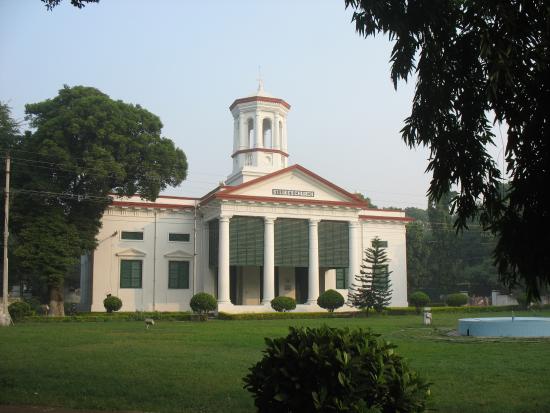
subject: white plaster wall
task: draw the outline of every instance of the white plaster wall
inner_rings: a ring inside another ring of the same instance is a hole
[[[129,208],[120,208],[114,207],[107,210],[103,217],[103,225],[98,236],[99,244],[94,254],[92,301],[91,311],[104,311],[103,300],[108,293],[120,297],[123,303],[122,311],[183,311],[189,309],[189,302],[194,290],[193,269],[193,211],[179,212],[157,211],[156,239],[156,255],[154,249],[155,221],[154,211]],[[120,288],[120,259],[142,259],[142,289]],[[189,260],[189,289],[168,289],[168,264],[169,260]],[[121,240],[121,231],[144,231],[144,241]],[[190,242],[169,242],[168,237],[169,232],[190,233]],[[166,257],[165,255],[175,253],[175,257]],[[116,256],[121,253],[135,256]]]
[[[361,258],[364,258],[364,250],[371,246],[371,242],[377,235],[381,240],[388,241],[387,255],[389,259],[389,270],[393,272],[390,276],[393,292],[390,306],[395,307],[401,307],[408,306],[407,295],[407,278],[406,255],[406,239],[405,226],[403,223],[383,222],[363,221],[362,226],[362,254]]]

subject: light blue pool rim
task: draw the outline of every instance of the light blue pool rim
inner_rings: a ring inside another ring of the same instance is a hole
[[[459,326],[458,331],[460,335],[468,336],[505,337],[550,337],[550,317],[489,317],[485,318],[473,318],[459,319]]]

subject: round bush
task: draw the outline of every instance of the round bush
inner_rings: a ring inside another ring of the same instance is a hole
[[[294,310],[296,307],[296,302],[294,298],[283,296],[279,296],[271,300],[271,306],[275,311],[280,312],[284,312]]]
[[[196,313],[201,314],[205,314],[211,311],[216,310],[217,306],[217,302],[215,298],[210,294],[201,292],[196,294],[191,298],[190,305],[191,309]]]
[[[30,306],[28,303],[21,301],[11,303],[8,307],[8,311],[12,319],[12,320],[16,321],[22,319],[23,317],[32,315],[32,311]]]
[[[322,293],[317,299],[317,303],[320,307],[332,312],[337,309],[343,306],[345,301],[343,296],[338,292],[334,290],[330,289]]]
[[[415,307],[417,312],[420,312],[421,307],[424,307],[430,303],[430,299],[428,295],[425,293],[421,291],[415,291],[409,298],[409,304]]]
[[[456,307],[465,305],[468,301],[468,296],[464,294],[460,293],[453,293],[455,294],[451,294],[447,295],[446,300],[446,304],[449,306],[454,306]]]
[[[122,307],[122,303],[121,299],[115,296],[109,294],[104,300],[103,303],[107,313],[110,313],[118,311]]]
[[[352,412],[423,412],[429,392],[428,384],[409,368],[403,359],[394,352],[395,346],[378,338],[379,336],[368,331],[331,328],[324,326],[320,328],[290,328],[289,334],[285,337],[273,339],[265,338],[267,348],[262,359],[250,369],[250,373],[244,378],[245,388],[253,394],[255,405],[260,413],[275,412],[335,412],[339,411]]]

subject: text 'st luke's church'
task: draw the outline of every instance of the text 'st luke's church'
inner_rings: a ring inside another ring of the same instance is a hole
[[[104,213],[97,250],[82,259],[81,304],[93,311],[104,311],[103,300],[108,293],[121,297],[123,304],[122,311],[189,311],[189,301],[196,292],[204,291],[217,296],[219,310],[229,312],[258,312],[271,311],[270,302],[275,296],[291,296],[298,302],[297,311],[318,311],[317,298],[324,290],[337,289],[345,298],[354,275],[359,273],[363,250],[371,245],[372,239],[377,236],[387,244],[393,292],[391,306],[407,306],[405,225],[409,220],[402,211],[370,209],[363,200],[297,164],[288,167],[287,116],[291,106],[282,99],[272,97],[264,91],[261,81],[257,93],[234,101],[230,108],[234,121],[233,152],[233,170],[226,182],[201,198],[161,196],[153,203],[136,197],[115,199]]]

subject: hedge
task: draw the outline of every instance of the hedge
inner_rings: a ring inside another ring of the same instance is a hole
[[[72,316],[59,317],[37,316],[27,316],[18,322],[98,322],[121,321],[142,321],[146,318],[165,321],[193,321],[195,315],[189,312],[123,312],[108,314],[103,312],[97,313],[82,313]],[[279,313],[275,312],[263,313],[250,313],[232,314],[221,312],[217,315],[220,320],[258,320],[291,319],[336,318],[364,318],[366,313],[359,311],[352,312],[289,312]],[[519,311],[523,310],[517,305],[511,306],[474,306],[452,307],[431,307],[431,313],[489,313]],[[416,315],[415,307],[389,307],[380,315],[370,315],[368,316]],[[550,303],[531,307],[535,310],[550,310]]]
[[[98,322],[121,321],[143,321],[147,318],[151,318],[155,320],[170,321],[191,321],[194,315],[189,312],[121,312],[108,314],[106,313],[83,313],[72,316],[59,317],[37,316],[32,316],[26,317],[20,321],[37,322],[42,322],[46,323],[53,322]]]
[[[258,313],[246,313],[234,314],[219,312],[218,317],[221,320],[262,320],[285,319],[300,319],[323,318],[349,318],[361,313],[355,312],[335,312],[331,313],[327,312],[280,312]]]

